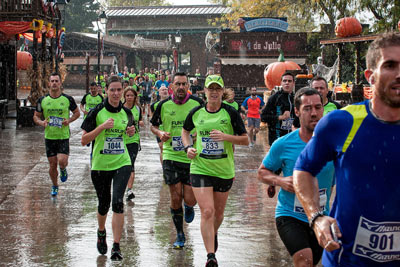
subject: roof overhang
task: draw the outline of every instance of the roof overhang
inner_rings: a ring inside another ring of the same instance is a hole
[[[275,58],[221,58],[221,64],[224,65],[267,65],[273,63],[277,61],[278,60],[274,57]],[[306,60],[306,58],[285,58],[285,61],[292,61],[300,65],[301,65],[305,64]]]

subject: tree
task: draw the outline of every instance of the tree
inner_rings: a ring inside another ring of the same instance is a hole
[[[105,1],[108,6],[162,6],[168,4],[164,1],[166,0],[107,0]]]
[[[90,32],[92,28],[92,21],[96,21],[98,16],[96,12],[99,10],[99,4],[91,0],[72,0],[66,7],[65,14],[65,18],[63,26],[65,27],[67,31],[72,32]]]
[[[362,11],[367,10],[371,12],[374,16],[377,22],[371,26],[374,32],[381,32],[389,30],[393,30],[397,28],[397,23],[400,18],[400,0],[360,0],[360,6],[359,10]]]

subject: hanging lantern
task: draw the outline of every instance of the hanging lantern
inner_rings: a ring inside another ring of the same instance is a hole
[[[270,90],[271,90],[276,86],[280,86],[281,84],[281,76],[288,70],[301,70],[300,66],[296,63],[292,61],[285,61],[284,57],[283,52],[284,51],[280,50],[280,55],[277,62],[272,63],[268,65],[264,71],[264,79],[266,87]]]
[[[33,64],[33,60],[32,56],[29,52],[23,51],[17,51],[17,70],[27,70]]]

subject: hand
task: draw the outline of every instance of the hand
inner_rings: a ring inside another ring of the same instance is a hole
[[[43,123],[43,125],[42,125],[45,129],[48,125],[48,120],[47,119],[42,121]]]
[[[187,149],[187,157],[191,159],[195,158],[197,154],[197,150],[195,148],[191,147]]]
[[[127,127],[126,130],[127,135],[131,137],[132,136],[135,134],[135,126],[133,125],[134,126]]]
[[[89,113],[89,112],[85,110],[81,112],[85,113],[83,114],[86,115]]]
[[[287,177],[283,177],[278,179],[277,181],[278,181],[277,185],[278,185],[283,189],[286,191],[293,193],[295,193],[293,185],[293,176],[289,176]]]
[[[331,232],[330,225],[331,227],[332,223],[336,230],[338,239],[339,238],[343,236],[342,235],[335,219],[331,217],[327,216],[321,216],[316,219],[314,223],[313,229],[315,233],[319,243],[322,248],[329,252],[340,248],[340,244],[339,243],[334,241]]]
[[[224,141],[224,136],[226,135],[222,132],[218,130],[212,130],[210,133],[210,137],[215,141]]]
[[[162,142],[166,142],[167,140],[171,138],[170,133],[164,131],[160,131],[160,133],[159,138],[160,138]]]
[[[67,126],[68,126],[70,122],[69,119],[64,119],[62,123],[62,125]]]
[[[280,119],[278,120],[284,120],[290,118],[290,111],[285,111],[280,117],[279,115]]]
[[[104,128],[102,129],[110,129],[114,127],[114,119],[112,118],[107,119],[103,124],[100,125]]]
[[[139,121],[139,125],[140,127],[144,127],[144,122],[143,121]]]

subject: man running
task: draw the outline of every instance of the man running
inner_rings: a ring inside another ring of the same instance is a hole
[[[185,214],[185,221],[188,223],[192,222],[194,217],[194,211],[193,207],[196,203],[190,183],[190,159],[187,158],[183,145],[181,135],[183,125],[186,117],[193,108],[199,106],[203,103],[202,100],[191,95],[188,92],[189,83],[186,74],[182,72],[178,72],[174,74],[172,85],[173,94],[167,99],[160,102],[157,107],[151,120],[151,130],[163,143],[163,174],[165,182],[169,187],[171,200],[171,214],[177,233],[177,238],[175,243],[173,244],[174,248],[183,248],[185,243],[185,236],[183,230],[183,217],[182,200],[184,200]],[[161,124],[163,126],[163,130],[158,129]]]
[[[366,78],[372,86],[373,94],[372,99],[351,105],[339,110],[332,111],[322,118],[315,130],[314,135],[296,161],[294,176],[294,188],[320,244],[325,249],[321,263],[326,266],[400,266],[400,185],[399,181],[400,163],[400,33],[388,33],[377,37],[370,45],[366,57],[367,63]],[[327,162],[334,161],[337,182],[336,198],[333,205],[331,217],[321,213],[317,183],[314,177]]]
[[[328,93],[329,91],[327,82],[325,78],[318,76],[317,76],[312,79],[311,83],[311,87],[317,90],[321,95],[323,100],[324,110],[324,116],[329,113],[329,112],[337,109],[341,109],[341,105],[335,101],[331,100],[333,99],[328,98]]]
[[[57,165],[60,169],[60,178],[61,182],[66,182],[68,175],[66,168],[68,164],[69,150],[69,143],[70,133],[69,124],[79,118],[80,114],[79,109],[76,104],[74,98],[61,92],[61,76],[57,73],[52,73],[49,80],[50,88],[49,93],[39,99],[33,119],[36,124],[45,127],[45,139],[46,153],[49,163],[49,174],[53,184],[51,192],[51,196],[57,196],[58,192],[58,174]],[[70,118],[70,111],[74,114]],[[43,116],[45,120],[41,120]]]
[[[251,91],[251,96],[247,97],[243,102],[241,107],[243,111],[246,115],[247,113],[247,118],[248,124],[247,124],[249,132],[248,134],[249,136],[250,142],[249,147],[253,147],[256,140],[256,136],[260,129],[260,114],[265,104],[263,100],[260,96],[257,95],[257,88],[252,86]]]
[[[95,82],[92,82],[90,86],[90,93],[85,94],[81,100],[80,109],[83,113],[85,118],[89,111],[95,107],[99,104],[103,102],[103,96],[98,93],[97,86]]]
[[[319,245],[316,237],[309,226],[307,218],[303,208],[294,193],[293,184],[293,168],[298,156],[312,136],[315,127],[317,123],[323,116],[323,110],[322,99],[318,92],[314,89],[308,88],[302,88],[296,93],[295,100],[295,112],[300,121],[300,128],[276,140],[272,145],[269,151],[258,170],[258,179],[262,182],[269,185],[281,187],[278,197],[278,201],[275,214],[277,230],[285,246],[293,259],[294,266],[308,266],[317,265],[322,255],[323,250]],[[329,214],[329,201],[331,193],[331,189],[334,184],[334,168],[331,161],[318,175],[319,192],[321,196],[320,207],[324,214]],[[274,173],[279,169],[283,169],[283,177]]]

